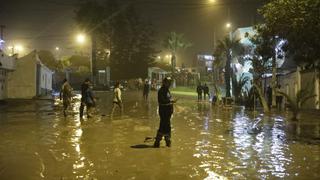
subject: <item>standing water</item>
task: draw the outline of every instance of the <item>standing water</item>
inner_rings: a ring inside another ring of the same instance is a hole
[[[117,108],[114,115],[110,116],[112,105],[111,93],[98,93],[99,97],[96,116],[90,119],[85,118],[80,121],[78,112],[79,102],[75,103],[66,118],[63,117],[61,104],[57,102],[45,101],[27,101],[11,102],[6,106],[0,106],[0,179],[281,179],[320,179],[320,173],[320,117],[315,115],[303,115],[300,123],[290,122],[288,113],[266,115],[262,114],[253,116],[252,112],[247,112],[241,106],[227,109],[213,106],[207,102],[199,102],[189,97],[181,97],[179,101],[175,106],[175,112],[172,118],[172,147],[168,149],[163,141],[160,148],[152,148],[152,138],[156,133],[159,123],[157,108],[156,94],[154,92],[148,101],[143,101],[142,94],[135,92],[124,92],[124,112],[121,116]]]

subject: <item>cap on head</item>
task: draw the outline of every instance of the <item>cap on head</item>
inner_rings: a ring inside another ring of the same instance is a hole
[[[163,82],[171,82],[172,81],[171,77],[165,77],[163,80]]]

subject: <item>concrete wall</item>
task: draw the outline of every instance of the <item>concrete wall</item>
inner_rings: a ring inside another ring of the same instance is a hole
[[[7,92],[8,98],[30,99],[36,96],[36,57],[35,59],[36,54],[37,53],[33,52],[32,53],[17,60],[16,65],[16,70],[13,72],[8,74],[8,90]]]
[[[281,91],[287,94],[288,94],[291,99],[295,98],[296,94],[298,91],[298,84],[299,82],[297,80],[297,72],[293,72],[284,76],[280,76],[278,79],[279,83],[281,86]],[[285,98],[284,100],[286,101]]]
[[[46,95],[50,93],[51,93],[52,89],[52,75],[53,75],[52,71],[45,66],[43,65],[38,66],[40,67],[39,72],[40,70],[39,76],[41,76],[37,78],[39,78],[39,86],[38,84],[39,91],[38,89],[39,94],[37,94],[38,96],[41,95]]]
[[[314,71],[303,71],[305,72],[301,72],[301,88],[303,89],[307,89],[314,95],[318,95],[320,90],[319,89],[318,83],[319,81],[319,77],[318,77],[316,72]],[[318,108],[318,96],[314,98],[308,100],[303,107],[304,108]]]
[[[295,99],[296,97],[297,92],[301,89],[305,89],[309,90],[311,94],[316,95],[316,97],[309,99],[302,107],[302,108],[309,109],[319,109],[320,95],[320,82],[319,78],[318,73],[313,70],[311,71],[304,71],[300,72],[300,76],[297,71],[281,76],[278,78],[278,82],[281,86],[281,91],[284,92],[289,95],[290,98]],[[285,98],[284,101],[286,101]]]

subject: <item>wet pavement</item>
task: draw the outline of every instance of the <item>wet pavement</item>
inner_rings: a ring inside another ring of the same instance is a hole
[[[215,107],[207,102],[198,102],[190,97],[181,97],[175,108],[175,112],[172,121],[172,147],[168,149],[163,141],[160,149],[152,148],[152,139],[144,142],[146,137],[154,138],[159,122],[155,91],[147,102],[143,100],[141,93],[133,92],[124,92],[124,112],[121,117],[117,108],[114,115],[110,117],[111,107],[111,94],[107,92],[100,92],[97,109],[97,115],[93,118],[80,121],[78,111],[79,101],[70,109],[68,118],[63,117],[61,104],[57,101],[25,101],[11,102],[6,106],[0,106],[0,179],[152,179],[297,179],[320,179],[320,117],[315,114],[304,114],[300,122],[296,123],[289,120],[290,114],[286,112],[267,115],[246,111],[241,107],[227,108]]]

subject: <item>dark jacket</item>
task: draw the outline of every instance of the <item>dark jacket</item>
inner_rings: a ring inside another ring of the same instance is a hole
[[[85,102],[87,97],[87,90],[89,87],[89,85],[85,83],[84,82],[81,86],[81,102]]]
[[[158,92],[158,96],[159,110],[160,111],[164,110],[168,112],[169,113],[173,113],[173,104],[171,100],[171,94],[168,88],[162,86],[159,90]]]
[[[200,85],[198,85],[196,90],[198,94],[201,94],[203,90],[202,86]]]

